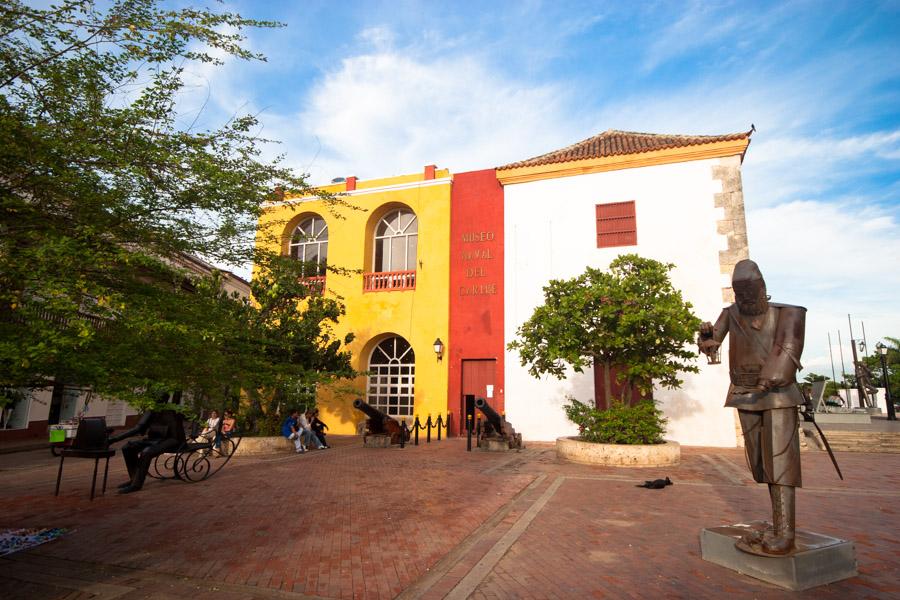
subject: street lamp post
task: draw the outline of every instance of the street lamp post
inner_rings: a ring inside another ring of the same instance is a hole
[[[883,375],[883,381],[885,389],[885,395],[887,411],[887,419],[892,421],[896,420],[896,416],[892,396],[891,398],[890,384],[886,361],[886,356],[889,348],[880,342],[875,345],[880,357]]]

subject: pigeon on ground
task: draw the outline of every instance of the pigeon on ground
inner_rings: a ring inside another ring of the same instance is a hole
[[[664,479],[658,479],[650,481],[646,481],[642,484],[635,486],[649,489],[662,489],[669,485],[673,485],[673,482],[667,477]]]

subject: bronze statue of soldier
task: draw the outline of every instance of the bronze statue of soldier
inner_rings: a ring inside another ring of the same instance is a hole
[[[873,408],[877,406],[876,395],[877,391],[877,387],[872,383],[874,376],[872,372],[866,364],[861,361],[855,361],[855,372],[857,387],[861,404],[863,406]]]
[[[796,382],[804,340],[806,308],[769,302],[764,279],[756,263],[743,259],[735,267],[732,281],[736,302],[724,309],[714,325],[707,322],[702,325],[698,342],[702,353],[714,357],[726,335],[730,334],[729,355],[730,384],[725,405],[738,409],[748,462],[755,482],[768,484],[773,512],[772,527],[761,533],[749,534],[737,542],[737,547],[751,553],[767,555],[788,555],[795,549],[795,488],[801,486],[798,409],[805,401]]]

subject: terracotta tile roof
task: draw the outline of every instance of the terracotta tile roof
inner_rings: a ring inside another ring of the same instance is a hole
[[[497,168],[499,170],[566,162],[611,156],[637,154],[653,151],[706,144],[718,142],[748,139],[753,131],[720,135],[676,135],[633,132],[615,130],[611,129],[567,147],[525,160],[508,164]]]

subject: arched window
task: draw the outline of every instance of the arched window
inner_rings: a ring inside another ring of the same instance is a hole
[[[418,224],[416,215],[408,209],[396,209],[389,212],[380,220],[375,230],[373,272],[379,272],[415,271],[416,264]]]
[[[289,253],[291,257],[311,265],[313,272],[306,274],[310,277],[324,276],[326,271],[328,244],[328,230],[326,222],[320,216],[312,216],[301,221],[292,234],[289,246]]]
[[[380,342],[372,352],[369,362],[369,372],[367,394],[367,402],[388,415],[404,417],[414,415],[415,353],[409,343],[401,337],[391,337]]]

